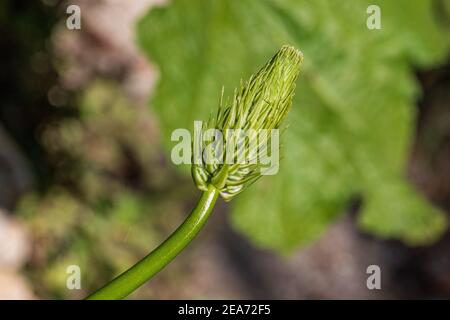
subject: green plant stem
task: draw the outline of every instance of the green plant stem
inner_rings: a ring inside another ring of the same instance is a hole
[[[220,192],[214,187],[210,185],[207,190],[201,196],[197,205],[186,219],[171,236],[149,254],[133,266],[87,298],[90,300],[105,300],[122,299],[128,295],[151,278],[175,258],[193,239],[196,236],[208,219]]]

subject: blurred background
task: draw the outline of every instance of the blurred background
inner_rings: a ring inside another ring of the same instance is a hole
[[[182,221],[200,195],[185,168],[178,168],[170,161],[170,131],[177,127],[189,127],[194,119],[205,119],[217,105],[222,84],[228,93],[272,56],[285,43],[293,44],[305,53],[305,63],[289,124],[279,177],[265,177],[231,204],[220,202],[203,232],[174,262],[130,297],[137,299],[311,299],[450,298],[450,235],[446,223],[450,210],[450,0],[370,1],[381,8],[381,30],[367,28],[369,2],[356,0],[343,3],[337,1],[245,0],[175,0],[23,1],[3,0],[0,5],[0,299],[80,299],[141,258],[170,234]],[[381,290],[369,290],[366,285],[368,265],[378,265],[381,270]],[[66,8],[73,3],[81,9],[81,29],[68,30]],[[69,290],[66,285],[69,265],[79,265],[81,272],[81,289]]]

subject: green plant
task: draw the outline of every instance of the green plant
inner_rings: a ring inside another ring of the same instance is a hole
[[[120,299],[125,297],[136,289],[158,272],[178,255],[192,240],[196,236],[208,219],[219,195],[228,201],[262,176],[263,169],[258,161],[245,164],[241,163],[208,163],[202,158],[200,162],[192,165],[192,175],[198,187],[203,193],[195,208],[177,230],[165,241],[140,261],[100,289],[88,297],[88,299]],[[230,103],[221,101],[217,115],[204,124],[204,128],[215,128],[222,132],[228,129],[239,130],[254,130],[258,131],[278,129],[291,108],[295,85],[303,58],[302,54],[296,49],[290,46],[283,46],[279,52],[260,70],[239,88],[235,93]],[[226,136],[224,149],[228,151],[226,147],[231,137]],[[208,146],[202,145],[202,155]],[[241,146],[252,148],[248,142]]]
[[[44,191],[34,191],[22,197],[15,211],[26,221],[39,255],[27,265],[25,271],[34,286],[36,295],[40,297],[62,299],[80,299],[88,292],[95,290],[134,263],[148,252],[149,247],[155,247],[162,241],[170,228],[184,212],[183,204],[195,195],[195,190],[191,190],[189,182],[167,179],[171,169],[160,163],[156,140],[145,111],[132,104],[115,83],[102,79],[96,79],[87,85],[76,101],[77,116],[54,122],[43,130],[41,140],[50,159],[59,159],[62,165],[49,188]],[[75,262],[81,269],[91,271],[83,274],[83,291],[79,290],[67,290],[65,277],[67,266]],[[138,168],[139,178],[130,177],[129,167]],[[142,290],[134,298],[152,297],[152,293]],[[170,278],[170,272],[163,276]]]
[[[207,112],[216,99],[222,84],[226,89],[233,88],[241,75],[248,75],[276,48],[286,42],[300,47],[307,58],[302,68],[302,79],[297,88],[302,108],[293,108],[288,120],[296,125],[286,132],[283,141],[286,152],[282,167],[275,177],[263,180],[233,201],[231,208],[232,225],[257,245],[286,253],[313,242],[334,222],[344,215],[353,199],[361,199],[361,205],[354,219],[365,232],[387,239],[399,239],[410,245],[430,244],[442,235],[447,225],[445,213],[430,204],[406,178],[406,167],[415,132],[416,104],[421,92],[414,73],[417,68],[430,68],[444,62],[449,52],[448,28],[436,9],[436,1],[382,0],[373,1],[287,0],[172,0],[168,5],[150,10],[139,23],[138,38],[143,49],[160,70],[160,80],[149,105],[157,115],[164,135],[170,134],[175,128],[185,127]],[[367,7],[375,3],[381,8],[382,30],[370,30],[366,27]],[[173,146],[166,140],[167,150]]]

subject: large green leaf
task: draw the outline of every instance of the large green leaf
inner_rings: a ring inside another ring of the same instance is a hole
[[[350,200],[360,194],[364,202],[358,220],[363,228],[386,238],[399,238],[411,244],[423,244],[435,240],[447,226],[443,214],[426,202],[405,179],[405,167],[415,123],[415,101],[419,93],[413,71],[414,66],[432,66],[444,59],[448,51],[448,40],[433,16],[432,1],[389,0],[376,2],[381,8],[382,30],[369,30],[366,26],[366,8],[375,1],[295,0],[173,0],[169,6],[151,10],[139,23],[138,36],[141,46],[160,67],[161,77],[151,103],[159,116],[167,147],[171,148],[170,135],[175,128],[192,128],[194,120],[206,119],[211,111],[217,108],[222,84],[228,95],[238,83],[255,71],[284,44],[293,44],[304,52],[305,61],[289,121],[290,125],[284,137],[284,159],[277,177],[265,177],[237,198],[233,206],[233,221],[235,226],[260,245],[286,251],[316,239],[327,226],[344,212]]]

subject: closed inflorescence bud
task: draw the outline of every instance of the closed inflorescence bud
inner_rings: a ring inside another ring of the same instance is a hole
[[[201,137],[193,141],[194,154],[193,158],[192,173],[195,183],[200,190],[206,191],[210,184],[219,190],[222,197],[228,201],[262,176],[274,174],[278,171],[279,137],[278,129],[291,108],[296,81],[300,72],[300,66],[304,57],[300,51],[291,46],[283,46],[267,64],[247,81],[242,83],[235,91],[231,102],[223,102],[223,90],[218,110],[216,115],[211,117],[208,122],[201,122],[195,129],[194,137]]]

